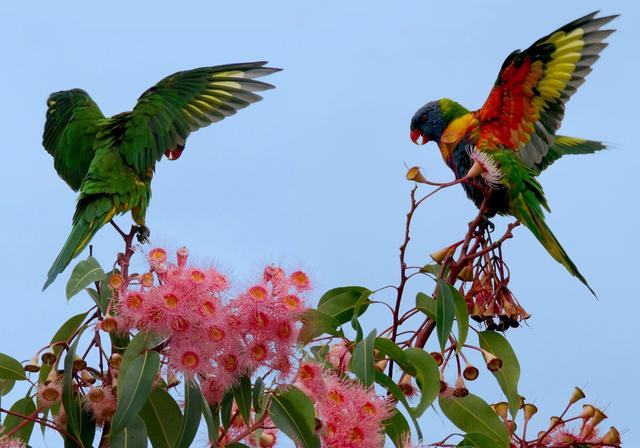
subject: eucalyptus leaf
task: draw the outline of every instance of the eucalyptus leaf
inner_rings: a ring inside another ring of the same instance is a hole
[[[22,415],[32,415],[36,410],[36,406],[32,398],[27,396],[16,401],[10,408],[11,411]],[[9,432],[25,421],[21,418],[10,414],[5,417],[1,430],[0,431],[0,435]],[[33,422],[29,422],[14,434],[14,436],[22,440],[26,443],[29,441],[33,430],[34,424]]]
[[[358,312],[354,314],[357,317],[366,311],[368,304],[364,304],[359,303],[363,294],[369,294],[372,292],[366,288],[358,286],[349,286],[332,289],[326,292],[321,298],[318,305],[317,310],[336,319],[341,324],[348,322],[352,319],[356,305],[359,305]]]
[[[109,448],[146,448],[148,445],[147,429],[143,420],[138,416],[134,416],[129,423],[121,430],[115,433],[112,431],[110,435],[110,441]]]
[[[177,442],[175,446],[178,448],[186,448],[190,447],[197,433],[201,419],[203,400],[202,394],[198,385],[195,381],[184,381],[184,413]]]
[[[270,409],[270,416],[273,421],[280,430],[295,442],[298,447],[305,448],[320,448],[320,441],[315,432],[315,410],[311,399],[302,391],[294,387],[278,390],[273,394]]]
[[[396,448],[403,448],[406,446],[404,442],[407,435],[410,435],[410,428],[405,418],[397,409],[393,409],[391,417],[384,421],[384,430],[393,443]]]
[[[419,291],[416,296],[416,308],[426,314],[430,318],[435,321],[437,313],[437,304],[435,300],[430,296]]]
[[[406,357],[409,363],[414,366],[416,373],[415,377],[421,392],[419,402],[412,410],[413,414],[418,417],[424,413],[426,409],[430,406],[437,397],[440,390],[440,371],[435,361],[431,355],[420,348],[413,347],[405,350]]]
[[[13,358],[5,354],[0,353],[0,379],[7,380],[25,380],[26,378],[23,367],[20,362]]]
[[[148,436],[154,448],[174,448],[179,433],[182,416],[179,406],[173,397],[165,389],[156,388],[150,393],[146,402],[140,411],[139,415],[145,423],[148,432]]]
[[[511,346],[505,337],[498,333],[493,331],[484,331],[479,333],[479,339],[480,347],[498,357],[502,362],[502,366],[499,370],[492,372],[498,383],[508,400],[510,413],[514,419],[521,405],[520,396],[518,392],[518,384],[520,376],[520,366],[516,355]]]
[[[444,352],[450,334],[452,329],[455,311],[454,310],[455,306],[452,291],[444,281],[438,281],[438,293],[436,307],[436,331],[441,350]]]
[[[350,369],[360,380],[365,387],[370,386],[374,381],[374,348],[376,337],[376,330],[374,329],[369,335],[355,346],[350,363]]]
[[[74,267],[66,287],[66,295],[68,300],[75,295],[93,283],[105,279],[106,275],[95,258],[90,256],[85,260],[81,261]]]

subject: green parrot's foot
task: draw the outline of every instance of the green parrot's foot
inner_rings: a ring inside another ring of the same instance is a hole
[[[495,230],[495,226],[487,217],[483,217],[478,224],[477,228],[480,233],[484,233],[486,232],[491,233]]]
[[[137,226],[136,229],[136,237],[139,243],[144,244],[149,242],[150,232],[149,228],[143,225],[144,226]]]

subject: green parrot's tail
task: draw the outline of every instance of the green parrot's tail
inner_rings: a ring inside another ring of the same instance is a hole
[[[601,142],[572,137],[562,136],[556,136],[554,141],[546,154],[542,159],[535,167],[536,171],[539,173],[560,158],[567,155],[590,154],[607,148],[607,146]]]
[[[94,220],[96,221],[88,222],[81,218],[73,226],[72,230],[61,251],[48,272],[47,279],[42,290],[44,291],[69,264],[73,258],[79,254],[85,248],[97,231],[105,222]]]
[[[521,195],[518,201],[516,199],[517,206],[513,207],[515,217],[530,230],[552,257],[566,268],[571,274],[579,279],[590,291],[596,298],[597,296],[577,267],[572,261],[559,242],[546,224],[540,205],[531,207]]]

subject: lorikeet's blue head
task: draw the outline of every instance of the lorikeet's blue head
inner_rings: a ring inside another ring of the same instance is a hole
[[[410,128],[410,135],[413,142],[417,144],[422,145],[430,141],[434,141],[438,143],[444,131],[450,122],[468,112],[464,107],[449,99],[444,98],[439,100],[433,101],[426,104],[415,113],[411,121]]]

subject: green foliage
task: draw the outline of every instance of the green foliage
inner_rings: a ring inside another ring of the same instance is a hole
[[[413,415],[417,417],[423,414],[426,409],[430,406],[437,397],[440,389],[440,373],[437,365],[433,358],[430,354],[419,348],[409,348],[404,351],[408,362],[414,367],[416,372],[415,376],[421,393],[419,402],[416,406],[412,408]]]
[[[106,275],[95,258],[90,256],[85,260],[79,262],[74,268],[66,286],[66,295],[68,300],[78,293],[92,284],[105,279]]]
[[[159,353],[155,352],[147,351],[142,354],[138,355],[131,363],[119,379],[118,396],[118,403],[117,408],[112,420],[111,431],[114,434],[122,430],[132,422],[145,404],[149,395],[154,380],[160,365]]]
[[[374,381],[374,346],[376,338],[376,330],[373,330],[367,337],[355,345],[350,364],[350,369],[360,380],[364,386],[369,387]]]
[[[248,426],[250,424],[251,420],[252,392],[251,387],[251,379],[243,375],[237,385],[232,388],[232,393],[241,415]]]
[[[394,409],[391,417],[387,419],[384,423],[385,432],[397,448],[403,448],[404,444],[403,445],[404,437],[408,434],[410,434],[410,429],[405,417],[401,413]]]
[[[423,312],[430,318],[435,321],[437,313],[437,304],[435,300],[431,297],[421,292],[416,295],[416,308]]]
[[[303,313],[302,318],[303,326],[298,337],[298,342],[304,345],[308,343],[313,339],[323,334],[328,334],[336,336],[343,336],[343,332],[337,328],[342,324],[338,320],[331,316],[315,309],[310,308]]]
[[[139,413],[147,428],[149,438],[154,448],[173,448],[176,444],[177,439],[180,430],[182,418],[182,414],[178,405],[174,398],[165,390],[160,388],[156,388],[151,391],[146,402]]]
[[[25,380],[26,378],[23,367],[20,362],[9,356],[4,354],[0,353],[0,379],[9,380]]]
[[[181,424],[178,440],[175,446],[178,448],[188,448],[191,444],[195,437],[200,424],[203,402],[202,394],[198,385],[195,381],[185,380],[184,385],[184,413]]]
[[[271,418],[281,431],[295,441],[297,445],[303,448],[320,448],[320,441],[315,433],[315,412],[313,404],[310,398],[302,391],[294,387],[285,388],[277,390],[272,396],[270,411]]]
[[[473,394],[470,394],[464,397],[455,397],[441,396],[439,400],[440,407],[447,418],[459,428],[467,433],[478,433],[490,438],[494,441],[494,447],[498,448],[502,447],[509,448],[509,437],[505,427],[491,408],[485,401]]]
[[[452,329],[455,312],[455,305],[452,291],[448,284],[442,281],[438,281],[438,294],[436,304],[436,329],[438,340],[440,344],[441,351],[444,352],[450,334]]]
[[[36,410],[36,406],[32,398],[28,396],[18,400],[11,406],[10,411],[23,415],[31,416]],[[15,428],[24,421],[22,418],[9,414],[4,420],[2,429],[0,435],[7,433]],[[31,436],[33,430],[34,424],[33,422],[29,422],[14,434],[14,436],[26,442],[28,442]]]
[[[520,376],[520,366],[517,358],[511,346],[504,336],[498,333],[491,331],[484,331],[479,333],[479,340],[481,348],[491,353],[502,360],[502,368],[494,372],[492,372],[501,388],[508,400],[510,412],[514,419],[521,406],[521,400],[518,391],[518,384]]]
[[[126,425],[122,429],[117,432],[111,432],[109,448],[144,448],[148,446],[148,440],[147,429],[143,420],[135,414]]]
[[[324,294],[319,301],[317,309],[321,312],[336,319],[340,325],[350,321],[355,316],[359,316],[367,310],[368,304],[365,299],[361,300],[364,296],[366,299],[372,292],[366,288],[358,286],[350,286],[331,289]]]

